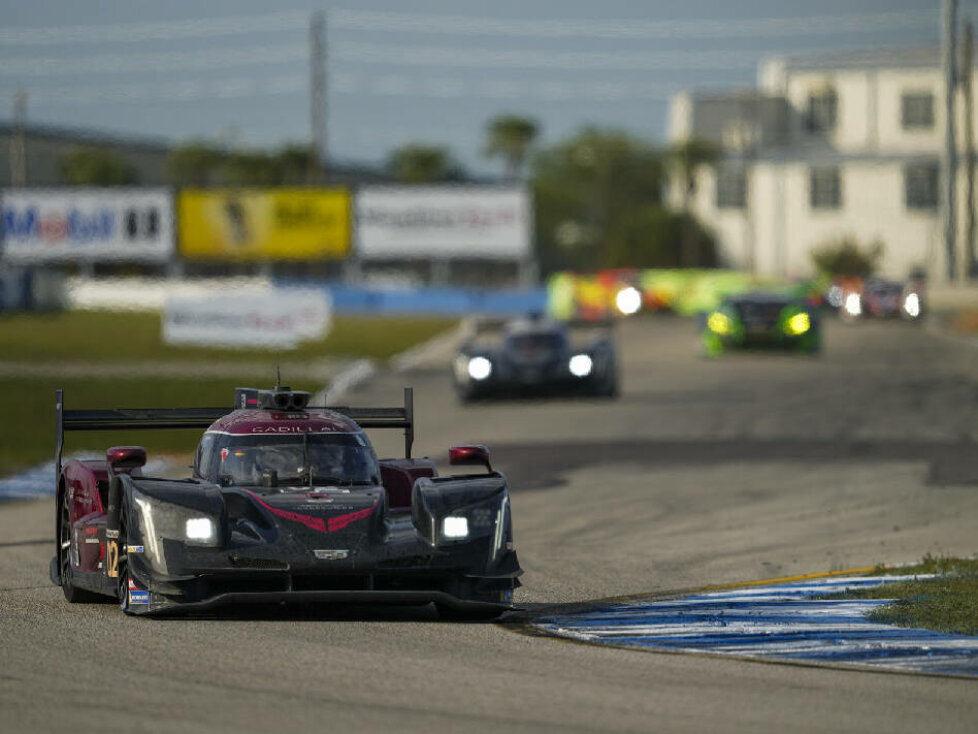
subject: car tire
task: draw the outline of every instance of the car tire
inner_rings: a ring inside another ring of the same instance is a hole
[[[62,491],[61,496],[58,548],[57,560],[61,587],[66,600],[70,603],[89,603],[96,602],[102,599],[99,595],[73,585],[73,569],[71,561],[71,554],[74,547],[74,535],[72,531],[71,514],[71,506],[67,491]]]
[[[117,586],[117,596],[120,607],[126,615],[132,615],[130,604],[129,589],[130,576],[128,566],[128,554],[122,552],[127,546],[127,536],[128,514],[124,503],[120,509],[119,520],[119,534],[117,540],[119,551]]]

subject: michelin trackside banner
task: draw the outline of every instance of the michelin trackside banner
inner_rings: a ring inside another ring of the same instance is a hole
[[[253,348],[257,347],[290,349],[307,340],[325,337],[330,328],[332,307],[328,292],[324,289],[278,289],[270,292],[231,294],[222,293],[198,296],[175,296],[168,299],[162,314],[162,332],[166,344],[238,348]]]
[[[355,202],[358,254],[362,259],[447,258],[475,257],[480,258],[521,259],[530,255],[532,216],[529,195],[525,189],[482,186],[434,186],[416,187],[368,186],[359,189]]]
[[[350,248],[350,198],[347,189],[333,188],[280,187],[264,189],[185,189],[180,192],[178,203],[179,225],[179,249],[182,256],[191,259],[246,261],[277,260],[323,260],[345,258]]]
[[[66,188],[62,189],[7,189],[2,191],[2,258],[9,262],[28,264],[58,261],[90,261],[166,262],[174,250],[173,197],[169,189],[135,188]]]

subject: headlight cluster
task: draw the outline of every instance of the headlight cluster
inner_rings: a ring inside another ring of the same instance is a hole
[[[636,313],[641,309],[642,301],[642,292],[633,286],[626,286],[617,292],[615,301],[617,309],[624,315],[632,315]]]
[[[716,310],[708,316],[707,322],[707,326],[710,330],[719,335],[728,335],[733,329],[733,322],[728,316]]]
[[[576,377],[583,378],[589,376],[593,369],[593,361],[592,357],[586,354],[578,354],[571,357],[568,364],[568,368],[572,375]]]
[[[904,313],[910,318],[916,318],[921,314],[920,296],[915,292],[910,292],[904,297],[903,309]]]
[[[494,532],[500,511],[500,505],[496,502],[485,504],[455,510],[439,519],[437,527],[440,541],[464,541],[487,536]]]
[[[158,558],[163,558],[160,549],[160,541],[164,539],[180,541],[192,545],[211,547],[217,547],[220,543],[218,519],[207,515],[201,511],[153,498],[138,491],[134,491],[132,496],[140,517],[140,524],[145,546]]]
[[[790,336],[798,336],[809,331],[811,327],[811,319],[808,313],[804,312],[799,312],[788,318],[785,323],[784,329],[786,334]]]
[[[486,379],[492,374],[492,363],[488,358],[481,356],[477,356],[469,359],[467,367],[467,372],[470,378],[477,381],[481,381]]]

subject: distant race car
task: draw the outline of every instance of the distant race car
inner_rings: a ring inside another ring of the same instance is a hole
[[[924,307],[923,290],[918,283],[905,284],[874,277],[864,280],[859,292],[851,291],[844,297],[840,310],[840,315],[843,319],[851,321],[860,318],[901,318],[911,321],[917,320],[922,316]]]
[[[412,391],[406,388],[403,408],[308,408],[309,393],[279,387],[269,391],[239,388],[232,408],[64,410],[62,390],[56,394],[57,453],[56,540],[50,575],[70,603],[115,597],[126,614],[149,615],[206,609],[224,604],[283,602],[418,604],[434,602],[445,616],[495,616],[508,609],[521,572],[513,542],[508,489],[505,477],[491,468],[487,448],[476,445],[451,447],[449,463],[484,465],[486,473],[438,477],[432,460],[411,458],[414,421]],[[132,445],[109,448],[105,459],[61,461],[64,431],[157,429],[205,428],[194,458],[192,478],[176,480],[142,476],[146,450]],[[405,432],[405,458],[378,460],[364,428],[402,428]]]
[[[503,323],[482,322],[476,326],[476,332],[459,350],[453,361],[454,385],[459,398],[464,401],[493,396],[516,395],[582,394],[616,398],[619,388],[616,347],[611,332],[610,322],[561,322],[542,317],[516,319]]]
[[[819,352],[821,344],[821,338],[818,311],[805,302],[788,296],[768,293],[746,293],[725,298],[718,308],[706,315],[703,332],[704,351],[709,355],[714,356],[732,348],[772,347],[807,353]]]

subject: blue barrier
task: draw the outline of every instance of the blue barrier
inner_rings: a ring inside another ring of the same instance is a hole
[[[338,313],[415,313],[457,315],[473,314],[512,315],[546,311],[547,293],[544,288],[513,290],[484,290],[456,288],[386,289],[352,286],[336,283],[323,283],[316,286],[327,288],[331,295],[334,311]],[[275,282],[280,287],[310,287],[309,282],[290,279]]]
[[[0,275],[0,311],[19,311],[30,310],[33,306],[33,272],[29,270],[1,270]]]

